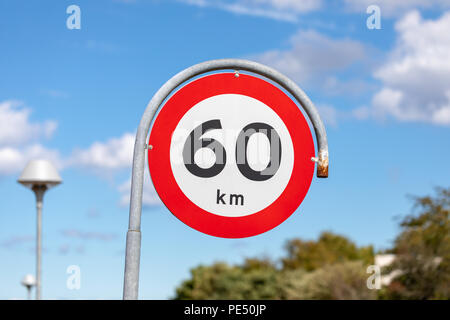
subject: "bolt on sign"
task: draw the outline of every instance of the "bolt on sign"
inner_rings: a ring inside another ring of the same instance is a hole
[[[149,140],[148,159],[150,172],[156,191],[165,205],[176,217],[189,226],[206,234],[227,238],[239,238],[253,236],[267,231],[279,225],[296,210],[306,195],[312,180],[315,164],[311,159],[315,157],[314,142],[307,122],[296,103],[281,89],[264,79],[252,75],[226,72],[204,76],[185,85],[168,99],[158,114],[153,126]]]

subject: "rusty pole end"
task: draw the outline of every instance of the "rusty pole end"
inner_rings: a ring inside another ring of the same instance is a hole
[[[328,178],[328,169],[329,165],[328,152],[320,152],[319,157],[319,159],[317,169],[317,177],[320,178]]]

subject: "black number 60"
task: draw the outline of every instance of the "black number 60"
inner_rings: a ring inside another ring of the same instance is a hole
[[[281,161],[281,153],[282,149],[280,137],[274,128],[266,123],[256,122],[247,125],[241,131],[238,136],[236,144],[236,163],[239,170],[245,177],[253,181],[264,181],[273,177],[279,168]],[[196,176],[204,178],[208,178],[216,176],[224,169],[226,162],[226,151],[222,144],[216,140],[211,138],[201,138],[206,132],[216,129],[223,129],[219,119],[213,119],[205,122],[195,128],[190,134],[183,147],[183,158],[185,166],[189,172]],[[255,133],[264,133],[270,142],[270,160],[266,168],[260,171],[253,170],[248,163],[247,150],[249,139]],[[208,148],[212,150],[217,158],[215,162],[210,168],[202,168],[195,163],[194,155],[200,148]]]

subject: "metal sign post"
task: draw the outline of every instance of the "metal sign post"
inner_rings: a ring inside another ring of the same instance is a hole
[[[325,129],[317,110],[309,98],[294,82],[274,69],[252,61],[233,59],[226,59],[222,60],[214,60],[201,63],[186,69],[173,77],[163,85],[153,97],[149,103],[141,119],[137,132],[135,143],[133,159],[129,225],[127,236],[123,299],[138,299],[139,271],[141,239],[140,227],[141,223],[142,199],[145,164],[146,140],[152,121],[157,111],[166,98],[180,85],[197,76],[210,72],[224,70],[247,71],[271,80],[280,86],[292,95],[302,107],[313,125],[316,137],[318,153],[317,164],[317,177],[322,178],[328,177],[328,147]]]

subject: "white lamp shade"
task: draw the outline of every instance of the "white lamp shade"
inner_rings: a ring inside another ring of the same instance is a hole
[[[26,274],[28,275],[25,275],[21,282],[22,284],[23,285],[27,287],[31,287],[35,285],[36,284],[34,276],[30,274]]]
[[[18,182],[27,187],[31,188],[36,185],[44,185],[48,188],[61,184],[62,180],[56,169],[49,161],[45,160],[32,160],[26,166],[18,180]]]

